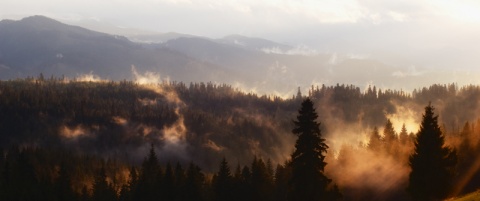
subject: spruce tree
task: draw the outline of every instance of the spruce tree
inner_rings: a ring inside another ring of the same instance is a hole
[[[148,157],[143,161],[135,191],[134,192],[134,200],[143,200],[145,201],[156,200],[158,199],[161,188],[160,178],[162,177],[162,173],[157,156],[156,157],[155,149],[152,143]]]
[[[188,201],[191,200],[202,201],[203,199],[202,193],[205,182],[205,175],[202,173],[200,168],[192,163],[191,162],[187,170],[186,175],[185,190],[181,197],[182,199],[179,200],[183,200]]]
[[[219,171],[215,176],[214,179],[214,186],[215,196],[216,200],[227,200],[231,199],[232,188],[231,190],[232,178],[233,180],[231,173],[230,168],[227,161],[224,156],[220,164]]]
[[[399,134],[400,143],[403,145],[405,145],[407,143],[408,139],[408,134],[405,124],[403,124],[401,130],[401,132]]]
[[[113,188],[107,181],[106,171],[104,167],[104,165],[103,164],[100,170],[99,170],[95,176],[95,178],[93,186],[93,193],[92,198],[93,200],[112,201],[116,200],[116,193]]]
[[[382,137],[380,135],[377,127],[374,127],[374,128],[370,137],[369,144],[368,143],[368,148],[378,153],[381,150],[382,146]]]
[[[385,140],[387,144],[387,146],[389,146],[397,140],[396,132],[395,131],[392,123],[389,118],[387,121],[385,125],[383,133],[384,135]]]
[[[328,147],[321,133],[320,127],[320,123],[317,123],[318,116],[314,108],[313,102],[308,98],[302,102],[296,122],[294,121],[295,126],[292,132],[298,136],[295,146],[295,150],[292,156],[291,169],[292,167],[292,174],[289,183],[289,190],[288,199],[291,200],[304,201],[327,200],[335,200],[333,199],[329,199],[331,194],[328,189],[331,182],[331,180],[324,175],[324,169],[327,164],[324,160]]]
[[[425,201],[434,200],[441,200],[447,197],[451,187],[454,172],[454,168],[457,162],[456,151],[444,145],[444,136],[438,124],[438,116],[434,116],[434,107],[429,104],[425,109],[422,122],[414,143],[415,146],[413,154],[409,157],[409,163],[411,170],[409,177],[409,183],[407,190],[413,199]]]

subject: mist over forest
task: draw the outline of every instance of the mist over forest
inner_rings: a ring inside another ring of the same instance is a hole
[[[46,153],[57,150],[64,150],[73,157],[95,157],[94,161],[85,164],[90,172],[82,172],[72,184],[79,196],[86,185],[87,192],[92,190],[92,174],[107,159],[107,177],[118,193],[130,178],[129,166],[141,166],[152,147],[161,166],[178,163],[186,167],[190,163],[196,164],[207,176],[215,173],[222,158],[228,161],[233,172],[235,167],[248,167],[252,161],[261,160],[271,168],[280,167],[290,160],[296,138],[291,132],[299,105],[308,96],[315,104],[322,133],[329,147],[326,156],[325,173],[338,185],[345,200],[404,200],[409,198],[405,190],[409,172],[408,157],[412,153],[414,139],[419,127],[424,107],[429,104],[434,105],[447,145],[456,148],[459,157],[457,170],[455,196],[478,188],[478,165],[474,163],[478,157],[479,129],[477,115],[480,86],[434,85],[417,89],[412,92],[378,89],[373,85],[363,91],[354,85],[313,86],[306,92],[299,91],[286,100],[273,95],[261,95],[244,92],[227,84],[170,82],[152,83],[143,83],[148,75],[137,74],[137,81],[77,80],[38,77],[0,82],[0,123],[1,142],[0,146],[9,159],[13,148],[21,153],[44,154],[53,166],[48,167],[36,160],[30,161],[39,175],[45,178],[55,178],[55,165],[59,163]]]
[[[359,55],[345,55],[332,52],[319,52],[304,46],[287,45],[265,39],[235,35],[213,38],[171,32],[124,36],[104,33],[66,24],[43,16],[31,16],[20,20],[0,20],[0,200],[75,200],[82,201],[173,200],[393,200],[444,200],[477,191],[480,186],[480,90],[477,71],[438,69],[412,66],[404,68]]]

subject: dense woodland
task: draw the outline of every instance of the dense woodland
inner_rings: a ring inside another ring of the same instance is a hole
[[[414,150],[417,131],[394,127],[389,117],[403,112],[413,113],[419,125],[425,106],[431,103],[439,116],[438,123],[447,145],[455,150],[458,159],[447,196],[473,191],[480,187],[479,160],[480,126],[479,117],[480,86],[435,85],[418,89],[410,93],[399,90],[378,89],[373,86],[363,90],[353,85],[314,86],[303,95],[300,91],[289,99],[243,92],[230,86],[207,83],[189,83],[173,82],[150,85],[141,85],[131,81],[111,82],[81,82],[41,77],[0,82],[0,159],[0,200],[286,200],[291,173],[291,158],[298,137],[291,133],[302,101],[308,96],[315,104],[322,135],[326,139],[325,175],[335,183],[344,200],[411,200],[407,190],[410,170],[409,161]],[[356,129],[351,143],[334,144],[350,126]]]

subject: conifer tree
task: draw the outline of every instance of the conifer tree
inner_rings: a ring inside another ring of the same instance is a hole
[[[403,124],[401,130],[401,132],[399,134],[399,138],[402,145],[405,145],[407,143],[408,139],[408,134],[405,124]]]
[[[176,197],[181,197],[178,195],[181,195],[184,191],[186,178],[185,171],[179,162],[177,162],[174,172],[175,178],[174,186],[175,186]]]
[[[438,124],[438,116],[434,116],[434,107],[429,104],[425,109],[422,122],[414,143],[415,146],[413,154],[409,157],[409,163],[411,170],[409,177],[409,183],[407,190],[413,199],[425,201],[434,200],[441,200],[447,197],[451,187],[454,171],[457,160],[456,151],[444,145],[444,136]]]
[[[369,144],[368,143],[368,148],[372,150],[377,152],[381,150],[382,146],[382,139],[380,135],[377,127],[374,127],[374,128],[370,137]]]
[[[385,141],[387,144],[387,146],[389,146],[397,140],[397,138],[395,130],[394,130],[392,122],[391,123],[390,119],[387,119],[387,121],[385,125],[384,130],[383,132]]]
[[[94,200],[111,201],[115,201],[116,199],[116,193],[112,187],[112,186],[108,184],[107,180],[106,172],[104,167],[103,164],[100,170],[99,170],[95,176],[95,178],[93,188],[93,192],[92,199]]]
[[[174,177],[174,173],[170,162],[168,162],[165,170],[165,174],[162,181],[162,187],[161,191],[162,193],[162,197],[166,199],[164,200],[174,200],[175,194],[175,189],[174,182],[175,178]]]
[[[216,200],[229,200],[232,191],[231,187],[232,179],[230,168],[227,161],[224,156],[220,164],[219,172],[215,175],[214,182],[214,186],[215,196]]]
[[[188,201],[191,200],[202,201],[203,199],[202,193],[204,184],[205,182],[205,177],[200,168],[192,163],[190,163],[189,167],[188,167],[186,175],[185,192],[181,195],[182,200]]]
[[[158,160],[155,151],[153,144],[152,145],[148,157],[143,161],[136,189],[134,193],[134,200],[144,200],[146,201],[159,199],[158,198],[161,187],[160,179],[162,174]]]
[[[276,168],[275,175],[275,188],[273,198],[273,200],[282,201],[286,201],[287,199],[288,179],[290,175],[288,163],[284,166],[280,164],[278,164]]]
[[[72,200],[76,197],[71,187],[72,183],[71,174],[68,170],[65,163],[61,163],[60,165],[59,174],[58,178],[56,180],[55,185],[56,183],[55,189],[57,193],[57,196],[58,200]]]
[[[255,157],[252,163],[251,169],[252,169],[251,185],[252,187],[252,200],[265,201],[269,200],[271,199],[271,195],[273,191],[273,177],[271,177],[266,165],[262,159],[258,159]]]
[[[292,132],[298,136],[295,146],[295,150],[292,156],[291,169],[292,167],[292,175],[289,182],[289,200],[306,201],[327,200],[325,199],[334,200],[337,198],[329,199],[331,194],[329,191],[331,180],[324,175],[324,169],[326,165],[325,157],[328,147],[321,135],[320,125],[317,121],[318,116],[314,108],[313,102],[308,98],[302,102],[296,121],[294,121],[295,126]]]

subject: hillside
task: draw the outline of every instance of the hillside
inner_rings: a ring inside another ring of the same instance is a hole
[[[154,34],[143,37],[139,35],[127,37],[96,32],[77,26],[72,26],[41,16],[31,16],[18,21],[4,20],[0,22],[0,80],[39,76],[40,72],[46,76],[67,77],[72,78],[92,73],[104,79],[115,80],[132,80],[132,64],[140,72],[152,72],[160,74],[164,79],[176,80],[184,82],[208,82],[225,83],[239,87],[246,91],[261,93],[275,93],[284,97],[290,96],[300,86],[304,92],[313,83],[332,85],[339,83],[346,83],[365,88],[367,83],[379,85],[389,88],[413,90],[416,86],[429,85],[435,83],[446,83],[457,82],[461,84],[476,83],[477,74],[470,72],[441,70],[435,71],[414,66],[403,68],[382,63],[372,58],[332,53],[322,53],[300,46],[291,46],[259,38],[252,38],[239,35],[232,35],[216,39],[176,33]]]
[[[0,150],[16,146],[65,150],[82,155],[89,155],[139,166],[147,155],[150,146],[155,146],[159,163],[178,162],[184,165],[192,161],[207,172],[217,171],[219,161],[223,156],[234,165],[243,166],[258,158],[271,162],[272,167],[288,160],[296,138],[291,132],[293,119],[300,103],[307,96],[314,100],[321,124],[322,133],[329,147],[326,159],[327,165],[325,171],[342,189],[346,200],[404,200],[407,196],[404,189],[408,176],[407,156],[411,153],[414,133],[418,130],[418,124],[422,109],[429,101],[436,106],[442,123],[448,145],[456,147],[459,155],[457,186],[458,193],[470,192],[478,188],[478,173],[474,161],[466,159],[479,157],[479,139],[478,102],[470,101],[480,99],[480,90],[479,86],[434,85],[416,90],[412,94],[394,90],[378,90],[374,86],[363,92],[354,85],[313,86],[306,95],[299,94],[289,99],[284,99],[271,95],[261,95],[246,93],[226,84],[167,82],[159,84],[141,84],[130,81],[115,82],[111,81],[89,82],[40,77],[23,80],[0,81]],[[392,120],[395,131],[399,133],[395,141],[377,150],[368,147],[375,127],[381,131],[388,119]],[[366,165],[360,159],[369,160]],[[395,151],[388,151],[390,147]]]
[[[34,16],[17,21],[3,20],[0,25],[0,79],[13,79],[19,77],[36,76],[42,73],[47,76],[60,76],[75,77],[92,72],[104,78],[116,80],[132,79],[131,65],[136,66],[138,70],[156,72],[167,77],[178,80],[204,81],[222,78],[228,71],[210,63],[200,61],[170,49],[160,48],[153,50],[132,42],[125,37],[95,32],[79,27],[67,25],[42,16]]]

